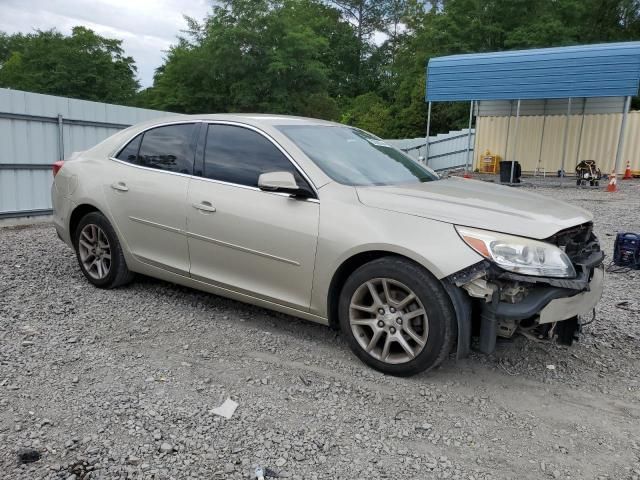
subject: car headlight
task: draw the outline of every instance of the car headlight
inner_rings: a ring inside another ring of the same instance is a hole
[[[567,255],[559,248],[549,243],[538,241],[532,239],[466,227],[456,226],[456,230],[460,236],[471,248],[484,257],[494,262],[503,269],[519,274],[552,277],[572,278],[576,276],[575,269]]]

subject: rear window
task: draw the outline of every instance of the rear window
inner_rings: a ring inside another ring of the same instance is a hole
[[[159,127],[149,130],[132,140],[128,145],[123,148],[116,158],[137,165],[177,173],[192,174],[194,159],[193,137],[195,124],[179,124]]]

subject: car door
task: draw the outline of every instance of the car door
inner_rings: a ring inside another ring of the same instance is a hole
[[[213,123],[208,125],[203,148],[203,159],[190,183],[188,195],[188,241],[191,264],[191,276],[195,279],[302,310],[309,310],[318,231],[319,205],[318,199],[296,199],[286,194],[262,191],[257,187],[259,174],[281,170],[291,172],[299,185],[304,183],[313,191],[309,183],[287,156],[275,143],[258,130],[241,125]]]
[[[188,247],[186,237],[186,205],[189,180],[193,172],[195,132],[197,123],[180,123],[155,127],[140,134],[116,154],[109,172],[105,172],[103,182],[108,205],[116,226],[129,250],[137,259],[148,264],[188,276],[189,264]]]

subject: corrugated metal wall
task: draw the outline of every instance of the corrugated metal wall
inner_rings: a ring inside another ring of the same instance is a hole
[[[439,134],[434,136],[430,136],[430,143],[428,165],[435,170],[444,170],[466,165],[468,155],[467,153],[468,129],[464,129],[457,131],[452,131],[445,134]],[[403,150],[416,160],[420,157],[425,158],[426,154],[425,138],[417,138],[413,139],[391,140],[384,140],[399,149]],[[475,132],[472,128],[471,139],[471,149],[473,150],[475,136]],[[471,158],[473,160],[473,151],[470,152]]]
[[[164,112],[64,98],[6,89],[0,89],[0,218],[6,217],[48,213],[51,208],[50,189],[52,180],[51,165],[62,156],[66,158],[74,152],[87,149],[125,127],[139,122],[168,114]]]
[[[507,160],[516,160],[520,162],[524,171],[535,171],[538,167],[548,173],[555,173],[561,168],[566,116],[556,115],[547,116],[525,116],[520,118],[517,143],[515,137],[516,116],[506,117],[478,117],[476,124],[477,134],[475,148],[480,154],[475,156],[474,166],[478,166],[479,155],[488,150]],[[573,172],[579,160],[593,159],[604,173],[610,173],[614,167],[618,139],[622,117],[622,113],[612,114],[580,115],[570,115],[565,168],[565,172]],[[640,170],[640,111],[629,112],[621,168],[623,173],[626,166],[626,161],[630,162],[632,170]],[[507,130],[510,142],[507,147]]]
[[[571,114],[595,114],[618,113],[623,111],[625,97],[598,97],[594,98],[572,98],[571,109]],[[539,115],[566,115],[568,108],[568,99],[549,99],[545,100],[521,100],[520,116]],[[476,103],[476,115],[484,117],[487,116],[507,116],[516,114],[517,106],[517,100],[494,100],[496,101],[483,100]]]

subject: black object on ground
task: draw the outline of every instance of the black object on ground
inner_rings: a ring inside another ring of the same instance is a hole
[[[500,183],[511,183],[511,175],[512,161],[500,161]],[[515,161],[513,178],[513,183],[520,183],[521,171],[521,166],[519,162]]]
[[[626,267],[630,269],[640,270],[640,234],[628,232],[623,233],[618,233],[615,240],[613,262],[619,267]]]
[[[41,454],[37,450],[29,448],[25,448],[18,451],[18,462],[22,464],[31,463],[38,461],[41,457]]]

